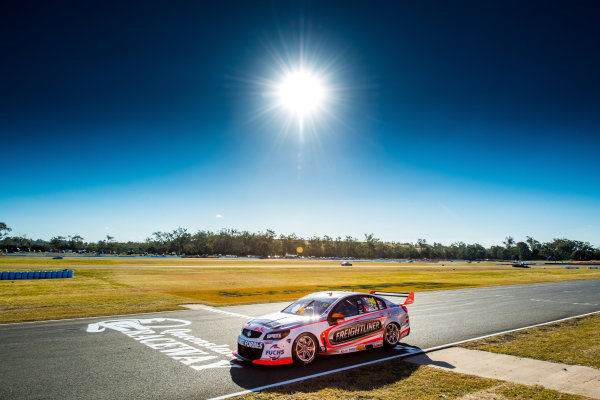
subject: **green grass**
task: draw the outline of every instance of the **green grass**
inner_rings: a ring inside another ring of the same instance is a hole
[[[547,361],[586,366],[600,369],[600,341],[598,337],[600,330],[600,314],[588,316],[502,335],[463,344],[462,347]]]
[[[582,400],[586,397],[565,394],[537,386],[533,387],[451,372],[429,367],[418,366],[397,359],[367,366],[270,389],[261,392],[248,394],[240,397],[249,400],[278,400],[282,399],[319,400],[359,399],[404,400],[418,399],[422,400],[455,399],[523,399],[546,400]]]
[[[0,281],[0,323],[169,310],[178,309],[178,303],[200,303],[212,305],[224,305],[293,300],[311,292],[323,290],[345,290],[366,292],[374,288],[392,291],[421,291],[559,281],[563,280],[600,278],[600,270],[565,270],[559,267],[520,269],[488,265],[448,266],[391,266],[387,263],[380,267],[342,267],[337,264],[325,264],[293,260],[238,260],[242,265],[236,265],[234,260],[176,259],[141,259],[147,262],[169,264],[163,268],[145,268],[141,266],[111,268],[114,262],[124,262],[116,259],[94,259],[99,264],[90,268],[76,267],[80,265],[89,265],[90,260],[85,258],[72,258],[60,260],[30,258],[0,257],[0,270],[28,270],[73,268],[75,272],[73,279]],[[224,267],[203,266],[180,268],[171,264],[175,260],[183,266],[190,262],[210,262]],[[256,267],[269,261],[268,267]],[[112,265],[101,265],[102,261]]]

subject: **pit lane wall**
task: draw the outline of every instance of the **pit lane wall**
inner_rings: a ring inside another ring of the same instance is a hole
[[[61,270],[59,271],[8,271],[0,272],[0,280],[16,280],[39,279],[54,279],[73,278],[74,270]]]

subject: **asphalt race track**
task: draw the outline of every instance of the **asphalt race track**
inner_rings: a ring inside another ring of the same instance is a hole
[[[284,302],[267,304],[215,308],[206,307],[196,310],[16,324],[0,325],[0,399],[102,399],[125,398],[166,399],[213,398],[354,365],[411,352],[411,348],[402,347],[392,350],[374,350],[339,356],[320,357],[311,367],[302,368],[293,366],[262,367],[238,363],[230,355],[242,325],[248,318],[283,309]],[[496,333],[579,315],[600,311],[600,280],[578,281],[416,293],[414,305],[410,306],[411,334],[403,343],[425,349]]]

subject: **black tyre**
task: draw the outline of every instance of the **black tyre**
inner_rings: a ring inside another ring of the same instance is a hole
[[[389,347],[395,347],[399,343],[400,339],[400,329],[397,324],[392,322],[387,325],[384,332],[383,336],[384,342],[384,346]]]
[[[294,362],[300,365],[306,366],[312,363],[316,359],[317,353],[317,340],[311,334],[307,333],[301,333],[296,339],[293,344],[292,351],[292,355]]]

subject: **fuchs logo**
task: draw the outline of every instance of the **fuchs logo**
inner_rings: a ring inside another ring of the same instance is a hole
[[[272,361],[274,361],[278,359],[284,354],[284,350],[280,348],[276,344],[270,347],[270,349],[266,351],[266,355],[269,356]]]
[[[340,344],[354,340],[362,337],[367,336],[382,329],[382,324],[380,320],[372,320],[364,322],[355,325],[349,326],[344,327],[340,329],[332,331],[329,337],[329,342],[333,345]]]

